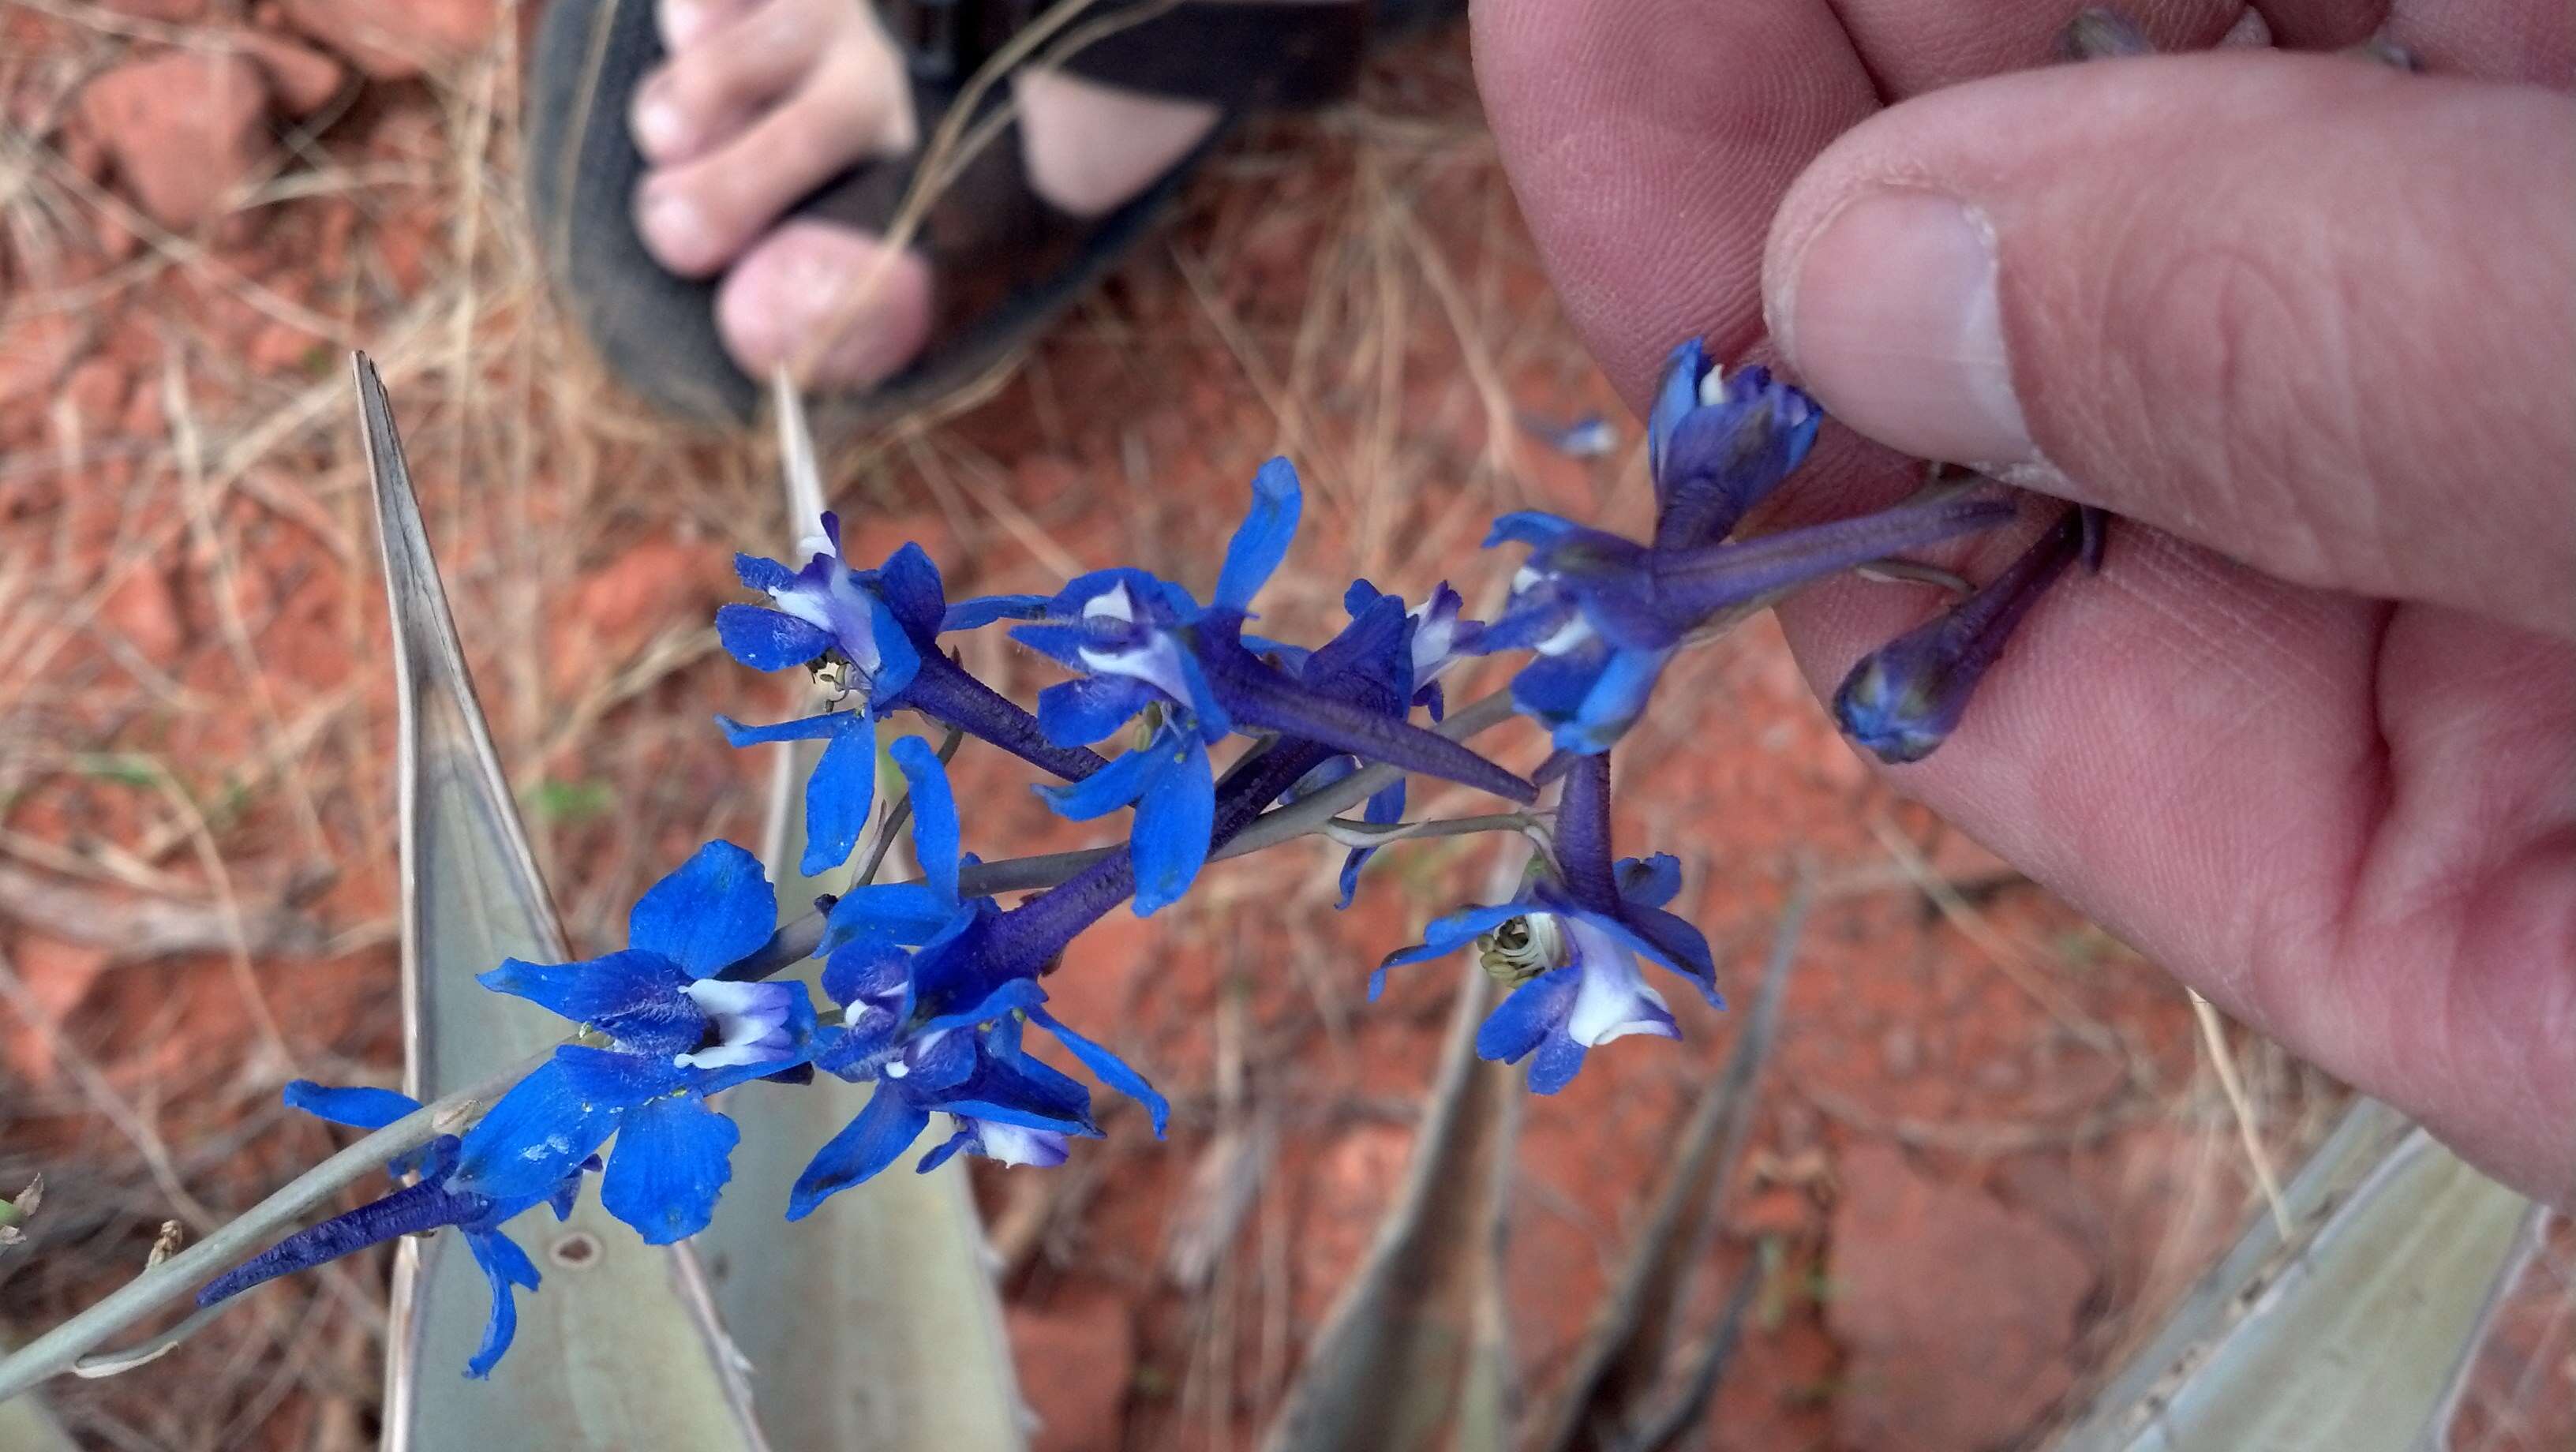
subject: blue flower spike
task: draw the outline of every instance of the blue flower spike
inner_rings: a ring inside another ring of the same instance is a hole
[[[516,1289],[537,1290],[541,1277],[524,1251],[501,1231],[502,1224],[539,1204],[550,1205],[559,1220],[569,1216],[582,1172],[599,1168],[595,1158],[577,1163],[541,1194],[504,1200],[452,1188],[460,1140],[446,1134],[388,1166],[397,1174],[418,1168],[421,1179],[371,1203],[298,1232],[205,1285],[196,1296],[198,1306],[209,1307],[267,1281],[311,1268],[401,1236],[456,1227],[492,1287],[492,1304],[481,1343],[464,1370],[468,1378],[485,1379],[515,1338]],[[330,1088],[300,1079],[285,1087],[285,1103],[329,1121],[371,1130],[381,1129],[420,1109],[420,1102],[392,1091],[369,1088]]]
[[[775,895],[755,857],[731,843],[704,844],[684,865],[649,889],[630,914],[629,947],[598,958],[565,964],[535,964],[513,959],[480,977],[486,987],[530,1000],[582,1026],[582,1041],[562,1045],[549,1061],[508,1091],[464,1137],[454,1175],[455,1188],[506,1203],[542,1193],[614,1135],[601,1192],[603,1206],[653,1244],[670,1243],[703,1229],[730,1174],[728,1160],[740,1132],[706,1101],[728,1087],[797,1068],[811,1055],[816,1018],[803,984],[729,981],[718,974],[767,945],[776,919]]]
[[[792,1190],[788,1218],[801,1220],[832,1195],[870,1179],[904,1157],[936,1113],[949,1115],[952,1133],[917,1166],[924,1173],[963,1151],[1014,1164],[1052,1165],[1065,1159],[1070,1138],[1098,1136],[1087,1088],[1020,1049],[1023,1024],[1045,1028],[1103,1083],[1146,1105],[1159,1138],[1169,1107],[1143,1076],[1104,1047],[1065,1026],[1046,1011],[1037,975],[1077,932],[1115,900],[1103,894],[1087,909],[1060,913],[1059,904],[1106,874],[1104,865],[1005,914],[989,898],[961,899],[959,833],[953,793],[935,753],[919,738],[904,738],[891,751],[905,772],[915,804],[913,842],[924,880],[860,888],[833,905],[824,988],[844,1008],[842,1025],[818,1030],[812,1062],[823,1071],[877,1087],[863,1111],[818,1152]]]
[[[826,512],[822,534],[807,540],[808,563],[800,570],[747,554],[735,557],[743,585],[769,595],[773,607],[726,605],[717,614],[718,637],[739,662],[763,670],[810,666],[842,688],[850,706],[806,718],[753,726],[719,715],[718,722],[735,748],[793,740],[828,741],[806,785],[807,834],[799,871],[814,876],[847,862],[873,808],[876,720],[906,707],[1001,747],[1058,776],[1078,780],[1104,765],[1096,753],[1054,746],[1026,713],[983,685],[941,653],[936,636],[1028,612],[1033,596],[994,596],[947,606],[939,570],[917,544],[906,543],[875,570],[856,570],[841,557],[838,516]]]
[[[1643,545],[1549,514],[1527,510],[1498,518],[1486,544],[1522,543],[1531,551],[1505,610],[1464,647],[1478,654],[1527,649],[1537,656],[1512,681],[1515,707],[1548,727],[1558,750],[1582,754],[1605,752],[1639,719],[1662,671],[1684,639],[1721,611],[1756,602],[1848,568],[2001,523],[2013,514],[2010,502],[1992,494],[1925,499],[1868,515],[1737,542],[1721,540],[1805,458],[1821,414],[1805,395],[1751,366],[1723,374],[1708,368],[1696,341],[1676,350],[1649,417],[1649,454],[1660,504],[1654,545]]]
[[[1536,862],[1522,892],[1509,902],[1461,909],[1431,923],[1422,944],[1387,956],[1369,982],[1370,997],[1381,994],[1388,969],[1475,948],[1488,975],[1512,990],[1478,1029],[1478,1056],[1507,1064],[1530,1060],[1529,1088],[1540,1094],[1554,1094],[1572,1080],[1592,1049],[1629,1035],[1679,1038],[1679,1027],[1664,997],[1643,975],[1641,959],[1686,978],[1712,1006],[1723,1008],[1706,939],[1685,921],[1662,910],[1679,889],[1678,864],[1668,856],[1613,863],[1609,858],[1607,756],[1581,757],[1566,775],[1554,855]]]
[[[2028,611],[2091,542],[2082,510],[2070,510],[1990,582],[1928,622],[1863,657],[1848,674],[1834,696],[1833,715],[1844,733],[1891,765],[1924,760],[1955,731],[1976,688]]]

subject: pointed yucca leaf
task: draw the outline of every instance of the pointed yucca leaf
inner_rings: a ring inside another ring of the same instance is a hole
[[[77,1452],[77,1445],[46,1408],[41,1398],[32,1391],[0,1400],[0,1452]],[[0,1335],[0,1357],[15,1349],[15,1338]]]
[[[2269,1452],[2405,1452],[2438,1446],[2456,1381],[2535,1210],[2530,1202],[2477,1172],[2385,1105],[2359,1101],[2283,1192],[2293,1234],[2285,1244],[2269,1213],[2257,1212],[2248,1230],[2186,1299],[2146,1348],[2112,1377],[2053,1445],[2066,1452],[2187,1452],[2207,1448],[2262,1448]]]
[[[396,1266],[383,1443],[389,1449],[760,1448],[747,1397],[688,1247],[650,1248],[599,1209],[594,1184],[568,1223],[536,1210],[509,1226],[544,1275],[542,1291],[520,1297],[516,1342],[486,1383],[462,1378],[491,1304],[488,1283],[454,1235],[406,1241]],[[552,962],[572,957],[534,863],[465,666],[382,385],[361,354],[353,362],[391,608],[398,687],[403,969],[409,1092],[424,1099],[464,1086],[537,1052],[564,1033],[562,1022],[535,1006],[482,989],[473,976],[511,955]]]
[[[711,1226],[696,1242],[708,1262],[718,1305],[758,1383],[763,1429],[778,1448],[874,1452],[921,1448],[1012,1450],[1022,1445],[1022,1416],[1001,1310],[962,1161],[925,1176],[911,1173],[909,1159],[864,1185],[837,1195],[792,1227],[784,1221],[789,1188],[815,1151],[864,1107],[870,1090],[823,1075],[808,1087],[735,1109],[744,1135],[733,1156],[734,1181]],[[816,894],[837,886],[795,871],[804,846],[802,790],[821,743],[798,743],[778,749],[764,850],[785,917],[804,912]],[[777,398],[792,537],[813,532],[824,503],[796,399],[787,391]]]
[[[1598,1312],[1562,1388],[1541,1418],[1530,1446],[1542,1452],[1624,1445],[1630,1432],[1661,1420],[1649,1409],[1677,1331],[1675,1320],[1693,1268],[1706,1260],[1723,1194],[1745,1149],[1758,1078],[1776,1034],[1780,1004],[1803,930],[1811,890],[1802,879],[1783,913],[1755,1000],[1745,1014],[1726,1068],[1703,1092],[1674,1144],[1671,1165],[1620,1276]],[[1723,1332],[1713,1351],[1722,1363],[1726,1343]],[[1686,1405],[1693,1394],[1685,1388],[1679,1399]]]
[[[1265,1452],[1419,1452],[1506,1447],[1512,1374],[1501,1282],[1500,1252],[1522,1088],[1520,1070],[1475,1057],[1474,1036],[1491,1000],[1491,981],[1473,956],[1468,956],[1446,1044],[1403,1187],[1366,1258],[1329,1312],[1263,1443]]]

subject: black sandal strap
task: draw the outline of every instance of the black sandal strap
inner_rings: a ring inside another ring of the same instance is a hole
[[[1060,64],[1069,73],[1133,91],[1210,102],[1227,111],[1321,106],[1349,94],[1368,41],[1372,7],[1363,0],[1317,3],[1283,0],[1212,3],[1208,0],[1100,0],[1073,20],[1062,35],[1082,41]],[[877,0],[888,30],[906,50],[917,81],[955,86],[1049,8],[1045,0]],[[1139,10],[1150,12],[1128,24],[1117,24]]]

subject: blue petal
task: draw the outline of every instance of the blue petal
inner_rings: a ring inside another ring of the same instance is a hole
[[[907,1015],[910,1003],[903,998],[910,986],[909,955],[888,937],[869,932],[859,932],[829,954],[821,981],[824,992],[836,1002],[850,1006],[864,999],[871,1003],[900,1001]]]
[[[1066,784],[1042,784],[1033,788],[1057,815],[1076,821],[1091,820],[1134,802],[1152,785],[1158,763],[1170,748],[1172,732],[1161,731],[1146,745],[1113,759],[1105,768],[1079,781]]]
[[[1212,601],[1218,607],[1243,610],[1284,558],[1297,529],[1302,507],[1302,493],[1294,467],[1283,456],[1266,461],[1252,481],[1253,505],[1230,541]]]
[[[814,716],[764,725],[746,724],[721,714],[714,717],[732,746],[741,748],[753,745],[797,740],[832,739],[857,732],[874,724],[863,711],[833,711]]]
[[[1678,346],[1670,356],[1649,413],[1647,430],[1650,477],[1661,484],[1665,459],[1673,431],[1683,418],[1699,406],[1698,385],[1705,370],[1702,342],[1695,336]]]
[[[369,1087],[330,1087],[299,1078],[285,1086],[282,1097],[288,1106],[333,1123],[370,1130],[381,1129],[420,1109],[420,1101],[392,1090]]]
[[[1042,1008],[1030,1008],[1028,1018],[1053,1034],[1087,1069],[1109,1087],[1144,1106],[1149,1112],[1156,1138],[1164,1138],[1169,1116],[1169,1102],[1126,1062],[1105,1047],[1068,1028]]]
[[[1584,1063],[1588,1050],[1560,1029],[1542,1042],[1528,1072],[1528,1086],[1531,1092],[1544,1095],[1556,1093],[1570,1083]]]
[[[960,912],[955,899],[946,899],[922,882],[874,884],[854,890],[840,898],[829,915],[827,935],[840,941],[866,936],[914,946],[925,945],[947,928]]]
[[[1703,933],[1685,919],[1656,907],[1631,902],[1624,911],[1625,925],[1642,946],[1644,955],[1690,980],[1713,1007],[1724,1008],[1724,1002],[1715,985],[1714,957]]]
[[[1134,913],[1145,917],[1181,898],[1194,880],[1209,851],[1214,822],[1213,783],[1205,746],[1195,735],[1183,735],[1176,743],[1166,737],[1129,756],[1152,755],[1157,761],[1139,799],[1130,841],[1136,880]]]
[[[1372,1000],[1381,994],[1388,969],[1443,957],[1455,952],[1502,924],[1531,910],[1527,903],[1512,902],[1466,907],[1435,920],[1427,927],[1423,944],[1389,954],[1370,977],[1369,995]]]
[[[1030,619],[1044,613],[1049,601],[1047,596],[1020,594],[1004,594],[978,597],[952,605],[946,610],[939,627],[939,633],[976,629],[1002,619]]]
[[[535,1267],[520,1247],[496,1230],[466,1233],[468,1248],[489,1281],[493,1302],[481,1342],[464,1375],[476,1380],[485,1379],[515,1339],[516,1321],[514,1285],[536,1290],[541,1279]]]
[[[1085,670],[1080,653],[1091,637],[1082,626],[1053,620],[1014,626],[1008,633],[1012,640],[1075,670]]]
[[[878,659],[869,677],[868,690],[870,702],[881,705],[893,703],[912,681],[920,668],[920,654],[891,608],[880,608],[869,611],[869,630]]]
[[[1515,988],[1492,1010],[1480,1026],[1476,1042],[1477,1056],[1488,1061],[1516,1063],[1538,1047],[1551,1032],[1561,1033],[1580,986],[1580,968],[1569,966],[1551,970]]]
[[[1558,725],[1552,736],[1554,746],[1590,755],[1606,752],[1640,717],[1671,653],[1667,650],[1614,649],[1587,693],[1573,720]]]
[[[1063,746],[1089,745],[1113,734],[1157,695],[1153,688],[1132,677],[1112,675],[1087,676],[1049,686],[1039,693],[1036,717],[1042,734],[1051,742]]]
[[[914,637],[927,640],[940,630],[947,611],[942,580],[935,564],[917,543],[907,542],[887,559],[877,574],[877,591],[899,623]]]
[[[1616,864],[1616,873],[1619,895],[1628,903],[1651,908],[1662,908],[1681,891],[1681,873],[1678,859],[1670,853],[1658,853],[1646,858],[1624,858]]]
[[[1034,1011],[1045,999],[1045,993],[1032,978],[1015,978],[1007,980],[981,999],[964,1008],[937,1014],[922,1021],[913,1032],[919,1036],[944,1030],[975,1026],[998,1020],[1015,1011]]]
[[[798,870],[810,878],[842,865],[853,851],[872,811],[876,768],[874,731],[844,730],[836,733],[819,757],[808,778],[804,793],[806,838]]]
[[[668,1244],[703,1230],[730,1175],[729,1156],[741,1133],[731,1119],[709,1107],[698,1094],[686,1093],[655,1099],[629,1110],[623,1117],[601,1189],[601,1203],[612,1215],[636,1229],[647,1244]]]
[[[1497,517],[1483,543],[1483,547],[1492,548],[1508,542],[1522,543],[1542,549],[1570,537],[1590,532],[1582,526],[1554,514],[1541,511],[1516,511]]]
[[[1406,803],[1406,783],[1400,776],[1396,781],[1370,796],[1364,807],[1363,820],[1372,824],[1391,825],[1401,821]],[[1340,875],[1337,910],[1347,909],[1354,898],[1360,872],[1377,848],[1363,847],[1350,851]]]
[[[791,587],[797,578],[795,570],[776,560],[737,553],[733,560],[741,583],[747,588],[765,593]]]
[[[558,1048],[553,1059],[568,1090],[586,1107],[615,1114],[681,1087],[690,1073],[665,1056],[626,1053],[569,1043]]]
[[[693,977],[705,977],[764,946],[778,922],[776,896],[757,857],[732,843],[719,840],[703,844],[686,863],[650,888],[629,914],[629,946],[663,954]]]
[[[451,1187],[497,1200],[531,1202],[541,1199],[605,1141],[614,1128],[618,1107],[585,1100],[572,1083],[561,1061],[569,1046],[512,1087],[463,1138]]]
[[[555,964],[537,964],[513,958],[477,977],[477,981],[493,991],[526,999],[578,1024],[598,1024],[676,997],[688,978],[664,955],[651,951],[627,948],[595,959]]]
[[[911,833],[917,861],[932,891],[951,906],[959,900],[958,878],[960,861],[961,827],[953,791],[943,763],[923,738],[907,735],[894,742],[889,753],[909,785],[912,820]]]
[[[831,635],[820,628],[779,611],[755,606],[728,604],[717,610],[716,624],[721,644],[739,663],[758,670],[777,670],[806,664],[827,653],[835,644]]]
[[[786,1218],[792,1221],[806,1217],[829,1196],[871,1178],[892,1164],[918,1137],[928,1123],[928,1112],[912,1103],[892,1085],[880,1083],[861,1112],[816,1154],[794,1184]]]

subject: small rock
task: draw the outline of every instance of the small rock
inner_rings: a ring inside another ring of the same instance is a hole
[[[348,70],[341,62],[325,52],[278,35],[249,30],[236,38],[267,79],[277,113],[290,119],[301,119],[321,109],[337,96],[346,80]]]
[[[416,77],[430,66],[451,64],[476,52],[492,40],[498,28],[498,0],[322,0],[282,0],[282,15],[290,27],[348,57],[366,75],[383,81]]]
[[[258,67],[240,55],[175,52],[114,67],[91,82],[82,94],[83,117],[113,155],[125,183],[146,215],[172,230],[190,230],[219,214],[225,198],[265,155],[271,142],[265,124],[267,85]]]
[[[1008,1330],[1021,1376],[1021,1390],[1041,1423],[1031,1445],[1035,1452],[1082,1452],[1123,1446],[1123,1410],[1134,1376],[1134,1334],[1131,1316],[1118,1297],[1103,1292],[1056,1296],[1046,1308],[1014,1305],[1007,1312]]]
[[[1922,1177],[1895,1148],[1867,1144],[1843,1154],[1838,1168],[1843,1190],[1833,1218],[1827,1326],[1849,1354],[1843,1392],[1834,1404],[1837,1434],[1845,1445],[1898,1452],[1968,1452],[2010,1442],[2073,1385],[2068,1356],[2093,1275],[2084,1258],[2045,1219],[2011,1210],[1981,1191]]]
[[[0,348],[0,406],[40,400],[49,393],[80,347],[79,326],[70,310],[39,311],[10,323],[6,348]]]
[[[121,418],[127,402],[128,381],[123,370],[110,360],[93,357],[74,368],[63,383],[62,392],[87,426],[97,428],[114,427]]]
[[[77,945],[25,931],[18,936],[12,961],[27,987],[33,1022],[15,1018],[8,1026],[9,1057],[21,1082],[42,1084],[52,1080],[56,1069],[53,1034],[78,1007],[110,963],[104,950]]]
[[[187,645],[187,632],[179,600],[166,571],[148,562],[132,570],[103,600],[98,618],[102,627],[123,639],[152,664],[165,669],[176,663]]]

